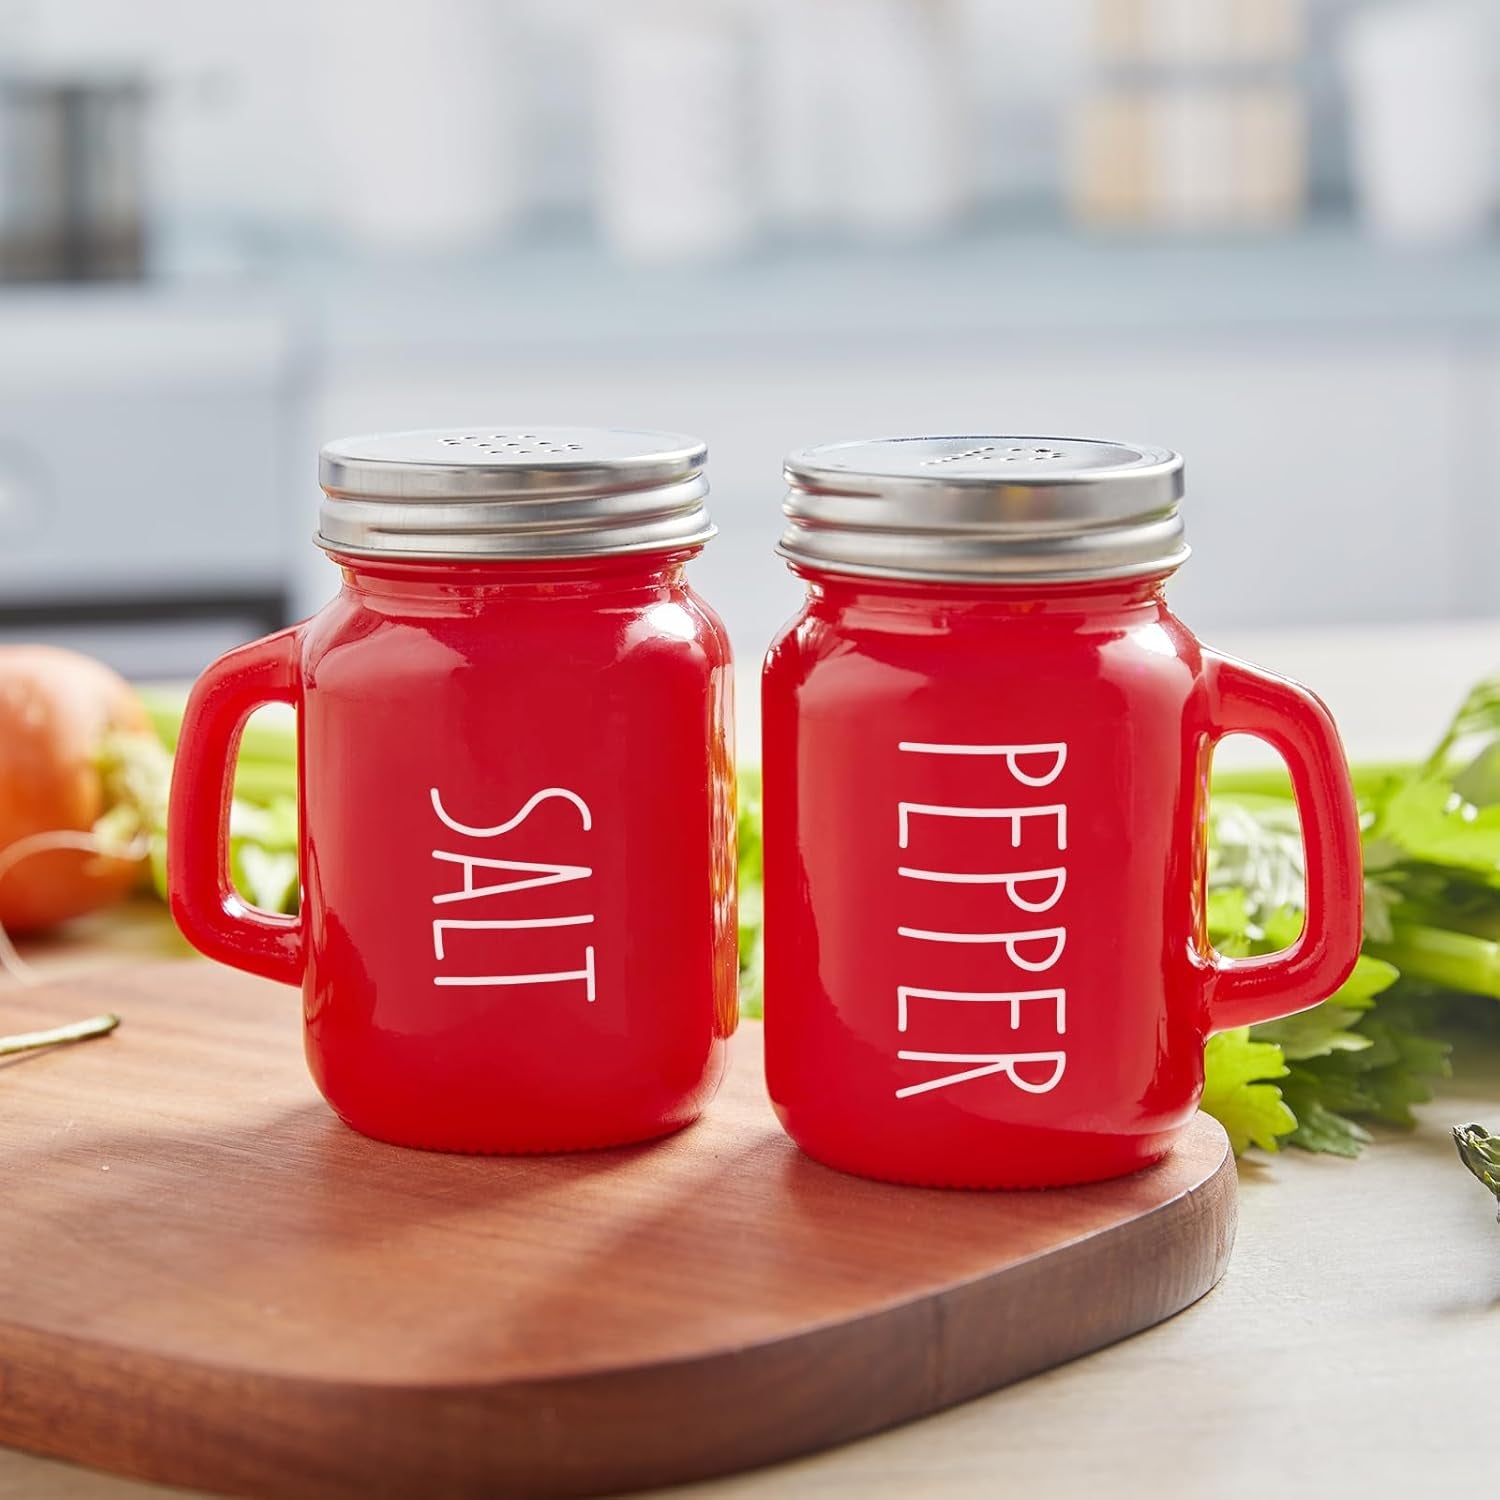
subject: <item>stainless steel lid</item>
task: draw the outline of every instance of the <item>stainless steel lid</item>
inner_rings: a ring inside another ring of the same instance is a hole
[[[1183,458],[1169,450],[1084,439],[1020,437],[961,436],[886,439],[815,447],[793,454],[785,463],[787,524],[778,550],[793,563],[858,575],[976,582],[1078,581],[1127,577],[1171,570],[1188,556],[1178,507],[1183,493]]]
[[[478,561],[559,558],[634,553],[700,545],[715,533],[706,511],[705,444],[688,436],[655,432],[536,426],[426,430],[350,438],[327,444],[320,454],[320,483],[324,492],[317,543],[332,551],[354,555]]]

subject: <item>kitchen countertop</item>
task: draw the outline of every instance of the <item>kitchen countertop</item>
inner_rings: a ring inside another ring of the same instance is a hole
[[[1457,1164],[1448,1127],[1474,1119],[1500,1125],[1500,1050],[1475,1046],[1461,1056],[1456,1075],[1410,1135],[1385,1131],[1357,1163],[1290,1152],[1241,1163],[1241,1228],[1227,1277],[1204,1301],[1154,1330],[1017,1386],[876,1437],[768,1470],[664,1492],[680,1500],[734,1500],[791,1495],[856,1500],[1030,1495],[1194,1500],[1345,1495],[1467,1495],[1494,1483],[1495,1378],[1500,1321],[1500,1234],[1489,1195]],[[1477,624],[1384,632],[1250,632],[1221,644],[1311,679],[1342,714],[1350,742],[1372,759],[1416,753],[1441,730],[1444,715],[1471,679],[1500,658],[1500,626]],[[145,903],[86,923],[71,945],[55,939],[33,955],[53,970],[161,954],[178,946],[159,907]],[[117,1500],[182,1494],[0,1449],[0,1500]]]
[[[1354,1163],[1291,1152],[1241,1163],[1241,1224],[1228,1275],[1206,1299],[1166,1324],[1095,1355],[928,1419],[813,1457],[759,1472],[663,1492],[663,1500],[778,1500],[789,1495],[839,1500],[977,1500],[997,1493],[1123,1500],[1295,1497],[1469,1494],[1493,1482],[1494,1379],[1500,1315],[1500,1233],[1489,1196],[1457,1163],[1447,1127],[1473,1119],[1500,1122],[1500,1050],[1467,1055],[1457,1077],[1410,1135],[1384,1132],[1365,1158]],[[182,1494],[0,1449],[0,1500],[138,1500]],[[142,905],[124,917],[90,924],[87,961],[111,961],[111,955],[156,956],[177,946],[160,909]],[[48,967],[75,966],[79,955],[53,950]]]

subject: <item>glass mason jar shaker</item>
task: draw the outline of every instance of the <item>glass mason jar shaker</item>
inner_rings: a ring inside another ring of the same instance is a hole
[[[195,685],[183,725],[169,815],[171,906],[185,935],[208,956],[302,988],[307,1059],[326,1100],[356,1130],[398,1144],[477,1152],[529,1152],[603,1146],[658,1136],[693,1121],[717,1088],[737,1011],[731,650],[722,624],[685,581],[684,566],[711,537],[702,443],[665,433],[534,428],[411,432],[334,442],[322,451],[320,543],[343,571],[340,594],[312,619],[225,655]],[[295,918],[245,908],[226,871],[227,814],[237,738],[250,711],[273,700],[298,708],[302,904]]]
[[[1302,687],[1206,649],[1166,606],[1163,583],[1187,556],[1179,510],[1183,461],[1168,451],[1068,438],[908,438],[810,449],[789,459],[783,554],[808,584],[807,604],[770,649],[763,677],[766,1058],[769,1090],[784,1127],[813,1158],[855,1173],[909,1183],[987,1187],[1061,1185],[1119,1175],[1158,1159],[1198,1106],[1208,1034],[1311,1007],[1342,983],[1356,960],[1361,934],[1361,861],[1354,799],[1337,731],[1322,704]],[[1207,782],[1213,743],[1230,732],[1262,737],[1288,762],[1306,842],[1307,926],[1290,950],[1227,960],[1207,944],[1204,910]]]

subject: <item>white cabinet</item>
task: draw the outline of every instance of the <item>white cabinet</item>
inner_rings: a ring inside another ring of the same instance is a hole
[[[275,625],[285,616],[290,536],[286,473],[293,401],[293,345],[287,321],[271,309],[239,308],[144,287],[11,291],[0,294],[0,639],[45,640],[89,650],[129,674],[190,675],[227,646]]]
[[[288,549],[284,468],[290,429],[292,344],[286,321],[272,312],[237,312],[217,300],[202,305],[143,289],[0,295],[0,584],[6,600],[144,596],[279,588],[284,582]]]

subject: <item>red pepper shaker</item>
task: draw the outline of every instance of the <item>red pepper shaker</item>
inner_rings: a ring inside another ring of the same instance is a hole
[[[355,1129],[390,1142],[470,1152],[528,1152],[602,1146],[658,1136],[694,1120],[717,1088],[737,1011],[731,651],[722,624],[685,581],[684,566],[710,538],[702,443],[662,433],[533,428],[405,433],[335,442],[323,450],[320,543],[343,570],[341,593],[311,620],[225,655],[195,685],[184,722],[170,806],[169,880],[174,913],[188,939],[211,957],[302,987],[309,1067],[330,1104]],[[270,700],[298,708],[302,903],[295,918],[246,909],[230,887],[225,860],[231,768],[246,715]]]
[[[1203,1087],[1203,1042],[1211,1032],[1288,1014],[1323,1000],[1351,971],[1361,939],[1361,861],[1354,799],[1339,739],[1326,709],[1304,688],[1206,649],[1166,605],[1164,583],[1187,556],[1181,519],[1182,459],[1168,451],[1066,438],[907,438],[813,449],[791,457],[782,553],[808,584],[808,603],[771,648],[763,677],[766,1045],[769,1089],[784,1127],[812,1157],[852,1172],[901,1182],[982,1187],[1062,1185],[1123,1174],[1159,1158],[1194,1112]],[[1215,954],[1204,935],[1205,816],[1211,748],[1229,732],[1260,736],[1287,760],[1306,834],[1307,922],[1301,938],[1283,953],[1237,960]]]

